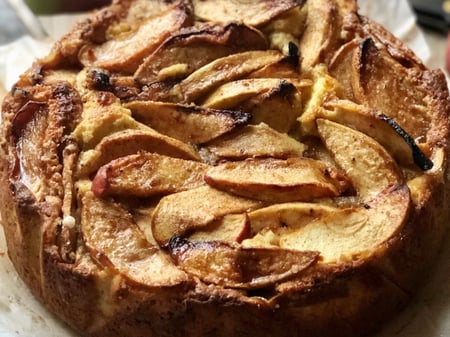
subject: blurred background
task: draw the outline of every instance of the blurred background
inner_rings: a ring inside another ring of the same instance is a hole
[[[57,39],[87,12],[92,9],[101,7],[109,4],[112,0],[0,0],[0,48],[26,35],[30,36],[36,40],[50,42]],[[381,24],[386,25],[384,18],[388,17],[394,24],[403,21],[404,25],[399,32],[400,37],[408,43],[409,37],[414,35],[418,24],[424,34],[422,40],[429,48],[431,55],[426,55],[425,60],[419,52],[418,55],[432,68],[446,68],[449,75],[450,65],[450,49],[447,45],[447,38],[450,25],[450,0],[358,0],[363,13],[370,12],[374,9]],[[413,10],[414,15],[412,22],[400,14],[395,12],[403,8],[407,6],[409,11]],[[417,52],[417,47],[409,45],[413,50]],[[387,28],[391,29],[388,23]]]

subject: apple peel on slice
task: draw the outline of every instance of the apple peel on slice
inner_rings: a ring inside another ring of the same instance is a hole
[[[213,187],[234,194],[259,200],[271,202],[308,201],[323,197],[335,197],[348,187],[348,180],[338,172],[321,161],[301,157],[284,160],[271,158],[265,159],[248,159],[244,161],[223,163],[209,169],[205,174],[204,180]]]
[[[281,281],[299,274],[318,262],[319,253],[315,251],[294,251],[285,249],[269,248],[246,248],[221,242],[199,242],[193,243],[175,236],[169,243],[169,249],[176,264],[183,270],[190,274],[198,277],[205,282],[232,288],[253,289],[271,286]]]

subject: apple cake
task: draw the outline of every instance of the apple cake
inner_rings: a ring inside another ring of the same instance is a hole
[[[223,0],[118,0],[79,23],[21,76],[3,101],[1,120],[1,215],[10,257],[19,275],[43,304],[83,336],[169,336],[240,336],[355,337],[373,333],[407,304],[418,289],[438,253],[449,217],[448,174],[449,99],[445,76],[440,70],[429,70],[409,48],[382,27],[359,13],[356,1],[338,0],[229,1]]]

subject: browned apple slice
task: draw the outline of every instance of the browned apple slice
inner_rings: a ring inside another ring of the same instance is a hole
[[[363,28],[367,35],[372,37],[378,43],[383,44],[390,55],[400,63],[410,68],[415,67],[421,70],[425,70],[425,66],[420,58],[407,46],[406,42],[401,39],[396,38],[390,31],[386,30],[383,26],[376,22],[364,16],[360,16],[361,23]]]
[[[208,169],[203,179],[210,185],[218,189],[242,196],[272,202],[307,201],[322,197],[331,197],[338,196],[348,185],[348,181],[331,168],[326,166],[323,162],[307,158],[291,158],[284,160],[270,158],[268,159],[250,159],[238,162],[227,162]]]
[[[210,91],[227,82],[241,78],[250,73],[268,64],[277,62],[284,57],[281,52],[274,50],[267,50],[263,51],[251,51],[234,54],[224,57],[215,60],[202,67],[190,75],[173,88],[170,93],[171,99],[187,102],[191,102],[201,100],[201,96],[206,94]]]
[[[255,288],[267,287],[283,280],[297,275],[315,264],[318,259],[318,253],[314,251],[295,251],[279,249],[253,248],[245,248],[220,242],[202,242],[194,243],[178,238],[173,238],[168,245],[176,264],[188,273],[198,277],[205,282],[216,284],[227,287],[248,289]]]
[[[354,39],[341,46],[330,61],[329,72],[332,76],[336,78],[341,85],[343,89],[343,97],[350,100],[354,101],[354,96],[352,84],[352,69],[354,65],[353,60],[353,56],[358,47],[359,49],[360,40],[358,39]]]
[[[338,210],[336,207],[314,203],[296,202],[291,202],[289,203],[276,204],[253,211],[248,214],[253,233],[257,233],[265,228],[283,228],[291,230],[300,228],[312,221],[322,217]]]
[[[187,76],[199,68],[214,60],[231,54],[238,53],[250,50],[261,50],[267,48],[267,42],[263,34],[257,30],[248,26],[233,22],[225,25],[208,23],[185,28],[179,33],[168,38],[155,52],[145,59],[141,66],[136,71],[134,77],[139,83],[147,85],[158,81],[179,79]]]
[[[261,207],[262,203],[259,201],[235,196],[212,188],[208,186],[204,186],[198,188],[173,194],[163,197],[156,208],[153,213],[151,222],[153,235],[155,239],[161,246],[165,246],[171,238],[176,236],[181,237],[198,229],[203,229],[213,222],[229,214],[234,214],[243,213]]]
[[[273,18],[293,8],[303,5],[304,0],[282,0],[278,1],[266,0],[258,0],[254,1],[238,0],[231,1],[223,0],[213,0],[211,1],[195,0],[193,2],[195,8],[195,12],[198,17],[206,21],[227,22],[234,21],[243,22],[246,24],[253,26],[259,26],[269,21]]]
[[[424,154],[413,139],[397,124],[395,120],[366,107],[347,100],[331,100],[324,105],[331,110],[326,109],[322,110],[322,116],[328,119],[348,126],[364,133],[368,135],[377,141],[386,148],[391,155],[400,163],[407,166],[415,164],[423,170],[429,170],[434,164]]]
[[[201,104],[206,107],[220,109],[229,109],[237,106],[238,104],[251,97],[281,86],[285,83],[290,83],[286,80],[275,78],[254,78],[252,79],[245,79],[229,82],[220,86],[208,96],[206,98]]]
[[[318,250],[322,258],[321,263],[339,263],[364,261],[386,249],[391,245],[390,241],[399,233],[407,219],[410,205],[410,196],[408,188],[402,185],[395,185],[381,192],[375,199],[364,206],[340,210],[329,214],[300,228],[296,231],[285,235],[280,238],[280,246],[287,249],[295,249],[300,251],[311,250]]]
[[[326,62],[327,56],[332,55],[333,50],[338,48],[336,43],[339,38],[338,32],[342,31],[339,26],[341,24],[339,14],[334,2],[329,0],[317,0],[308,2],[306,6],[307,11],[306,26],[300,41],[300,54],[302,57],[302,68],[309,68],[314,66],[319,63]]]
[[[149,126],[159,132],[168,136],[190,144],[201,144],[209,141],[240,126],[247,124],[251,117],[248,113],[237,111],[210,109],[192,105],[185,105],[170,103],[151,101],[135,101],[123,105],[132,111],[133,116],[142,123]]]
[[[204,173],[210,166],[194,161],[180,159],[147,152],[140,152],[140,153],[119,158],[108,163],[100,168],[92,182],[92,190],[96,196],[118,195],[123,196],[127,195],[145,197],[156,195],[162,195],[199,187],[204,184],[203,177]]]
[[[292,42],[287,42],[287,54],[284,58],[277,62],[269,64],[259,69],[254,71],[247,76],[249,78],[299,78],[300,74],[299,64],[300,62],[300,57],[298,48],[296,44]],[[284,49],[278,48],[282,51]]]
[[[175,266],[169,257],[155,246],[150,245],[134,222],[131,215],[120,205],[112,201],[96,198],[91,192],[87,192],[81,199],[82,204],[81,217],[81,229],[84,241],[93,259],[99,263],[102,267],[114,270],[130,280],[146,286],[172,286],[187,280],[187,275]]]
[[[192,18],[191,9],[189,5],[183,1],[178,1],[173,6],[159,14],[149,18],[135,29],[114,38],[99,45],[89,44],[85,45],[80,51],[79,58],[82,64],[88,67],[92,66],[113,71],[130,73],[132,75],[144,58],[152,53],[165,39],[185,25],[189,24]]]
[[[172,157],[191,160],[200,160],[199,156],[192,147],[175,139],[168,137],[150,129],[148,130],[126,130],[118,132],[106,137],[93,149],[82,153],[78,165],[78,176],[87,175],[93,173],[102,166],[115,159],[137,153],[141,151],[154,152]]]
[[[241,214],[236,214],[226,215],[222,218],[210,224],[204,229],[197,230],[187,237],[188,241],[195,242],[204,241],[202,242],[213,241],[227,242],[231,243],[235,242],[239,243],[250,236],[252,232],[249,220],[247,213],[243,213]]]
[[[324,119],[317,119],[317,125],[320,136],[336,162],[346,173],[360,196],[365,200],[370,200],[377,194],[389,186],[401,183],[401,176],[396,163],[386,149],[372,138],[360,132],[343,125]]]
[[[213,163],[221,159],[236,160],[241,160],[246,158],[263,157],[284,158],[302,156],[305,149],[305,145],[296,140],[284,133],[280,133],[263,123],[256,125],[249,125],[233,132],[222,136],[208,143],[199,151],[202,158],[207,162]]]
[[[354,56],[354,65],[352,69],[353,79],[352,85],[357,102],[364,104],[394,119],[414,139],[426,135],[431,126],[431,114],[427,112],[428,107],[425,102],[427,92],[417,86],[417,77],[391,57],[385,50],[378,48],[373,40],[369,38],[362,41]],[[417,118],[410,118],[411,114]],[[402,96],[402,100],[397,98]]]
[[[284,133],[291,131],[296,124],[297,119],[303,110],[302,102],[301,89],[303,85],[308,86],[310,85],[309,81],[305,81],[302,85],[299,81],[283,80],[280,81],[279,85],[266,92],[261,93],[242,103],[239,109],[252,115],[252,124],[257,124],[264,123],[279,132]]]

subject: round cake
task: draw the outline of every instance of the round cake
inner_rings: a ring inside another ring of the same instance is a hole
[[[450,216],[448,171],[449,99],[445,76],[440,70],[429,70],[408,47],[379,25],[359,14],[356,1],[332,0],[234,1],[216,0],[115,0],[111,5],[90,15],[54,45],[48,56],[38,60],[18,80],[3,102],[1,120],[0,181],[1,215],[11,261],[34,295],[51,311],[83,336],[115,337],[238,336],[356,337],[374,333],[408,304],[434,263]]]

